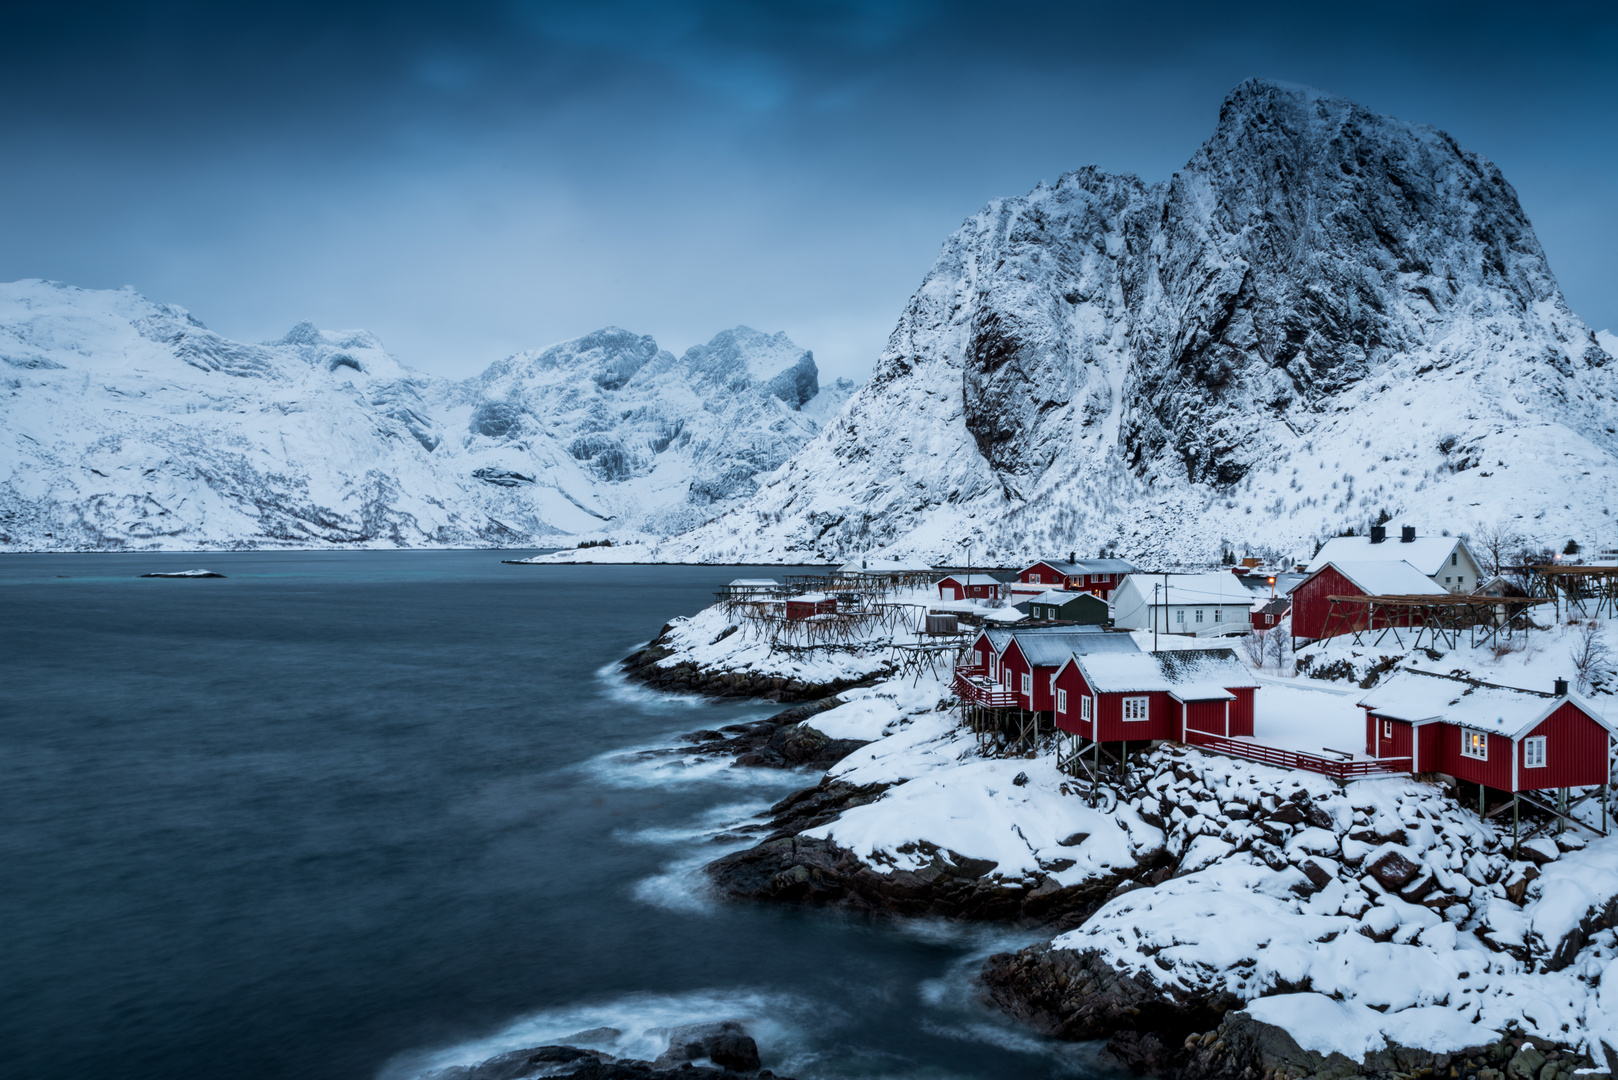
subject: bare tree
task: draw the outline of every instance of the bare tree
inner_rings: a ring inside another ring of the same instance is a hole
[[[1288,654],[1291,635],[1289,618],[1284,620],[1265,634],[1266,655],[1275,663],[1278,670],[1284,670],[1285,662]]]
[[[1262,668],[1266,652],[1266,642],[1264,636],[1254,628],[1242,640],[1243,646],[1253,666]]]
[[[1483,562],[1483,567],[1491,576],[1500,575],[1504,567],[1510,564],[1512,556],[1524,543],[1524,539],[1506,519],[1498,519],[1491,523],[1480,522],[1473,528],[1470,544]]]
[[[1592,619],[1581,624],[1569,654],[1577,676],[1577,687],[1580,693],[1589,693],[1592,688],[1598,687],[1612,679],[1612,657],[1598,620]]]

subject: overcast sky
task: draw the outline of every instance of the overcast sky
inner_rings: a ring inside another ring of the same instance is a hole
[[[613,324],[649,334],[677,352],[737,323],[786,333],[816,354],[825,375],[864,376],[945,237],[992,196],[1018,194],[1083,164],[1160,180],[1185,162],[1213,129],[1224,93],[1252,75],[1309,83],[1405,119],[1437,125],[1497,163],[1516,188],[1573,308],[1596,329],[1618,324],[1618,35],[1609,5],[1235,4],[798,4],[662,3],[92,4],[4,0],[0,19],[0,280],[39,276],[93,288],[131,285],[154,300],[184,305],[216,331],[249,341],[278,337],[296,321],[373,330],[404,363],[444,375],[472,374],[499,357]]]

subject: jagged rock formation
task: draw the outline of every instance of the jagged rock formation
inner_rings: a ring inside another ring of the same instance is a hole
[[[1217,554],[1220,543],[1267,543],[1279,550],[1387,511],[1434,532],[1507,515],[1530,534],[1593,536],[1618,489],[1618,389],[1609,354],[1565,303],[1517,197],[1498,169],[1439,130],[1373,114],[1347,99],[1257,79],[1238,86],[1223,104],[1215,134],[1172,179],[1154,184],[1085,167],[1018,199],[995,200],[948,240],[853,405],[743,507],[680,541],[684,557],[698,559],[833,559],[883,546],[899,557],[954,558],[968,539],[982,561],[1016,561],[1041,551],[1112,548],[1132,556]]]
[[[519,545],[567,543],[578,535],[634,538],[688,529],[754,489],[756,474],[779,467],[853,391],[846,379],[822,389],[812,356],[785,338],[738,327],[676,358],[649,338],[611,328],[538,352],[518,354],[461,383],[403,369],[367,332],[325,332],[303,323],[277,342],[255,345],[223,339],[179,307],[153,304],[130,290],[96,292],[29,280],[0,288],[0,549],[101,549],[169,547]]]

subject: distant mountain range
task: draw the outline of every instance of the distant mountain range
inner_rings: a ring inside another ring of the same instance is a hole
[[[220,337],[181,308],[153,303],[131,291],[89,291],[37,280],[0,285],[0,548],[16,550],[296,546],[525,546],[575,542],[579,536],[660,536],[691,528],[755,490],[758,475],[773,470],[813,436],[854,391],[847,379],[822,388],[812,355],[785,338],[738,326],[676,358],[648,337],[613,328],[498,362],[479,376],[459,382],[426,376],[399,365],[368,332],[326,332],[302,323],[278,341],[251,345]]]
[[[1213,135],[1174,177],[1155,184],[1086,167],[1019,198],[994,200],[948,239],[854,402],[738,509],[660,549],[661,559],[834,561],[883,547],[890,557],[960,561],[968,541],[978,562],[1014,564],[1051,552],[1112,550],[1132,557],[1216,557],[1225,544],[1287,552],[1383,512],[1433,533],[1506,517],[1531,537],[1615,541],[1608,513],[1618,495],[1618,385],[1611,352],[1567,306],[1514,191],[1495,166],[1439,130],[1374,114],[1351,101],[1307,88],[1254,79],[1225,100]]]

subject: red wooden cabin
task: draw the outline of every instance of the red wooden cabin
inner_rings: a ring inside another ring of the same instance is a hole
[[[1017,593],[1034,594],[1050,589],[1088,592],[1107,600],[1126,575],[1135,571],[1135,567],[1124,559],[1104,559],[1088,560],[1042,560],[1021,571],[1013,588]]]
[[[1332,621],[1330,596],[1450,595],[1407,562],[1328,563],[1312,573],[1291,591],[1292,635],[1296,638],[1314,640],[1359,629],[1376,629],[1386,624],[1385,617],[1379,615],[1373,628],[1365,626],[1365,607],[1355,607],[1344,611],[1345,619]]]
[[[1054,675],[1062,664],[1075,655],[1108,654],[1140,654],[1139,647],[1128,634],[1108,634],[1098,627],[1049,627],[1014,632],[1001,651],[997,680],[1016,693],[1020,707],[1035,712],[1055,712]]]
[[[1251,622],[1254,630],[1264,632],[1273,629],[1291,614],[1292,601],[1284,596],[1269,601],[1261,607],[1254,610],[1251,614]]]
[[[1185,741],[1186,733],[1199,731],[1231,738],[1253,735],[1254,677],[1229,649],[1181,650],[1155,653],[1074,655],[1059,668],[1054,679],[1054,708],[1057,728],[1101,742],[1164,740]]]
[[[1560,679],[1552,692],[1533,691],[1405,668],[1388,679],[1358,702],[1366,711],[1366,754],[1379,759],[1409,759],[1411,772],[1437,772],[1506,792],[1529,791],[1600,785],[1608,782],[1614,728]]]
[[[1002,583],[989,575],[977,573],[967,574],[947,575],[936,583],[941,599],[950,600],[972,599],[977,600],[999,600],[1002,596]]]
[[[789,620],[805,619],[814,615],[835,613],[837,609],[837,599],[821,593],[812,593],[789,598],[785,602],[785,618]]]

